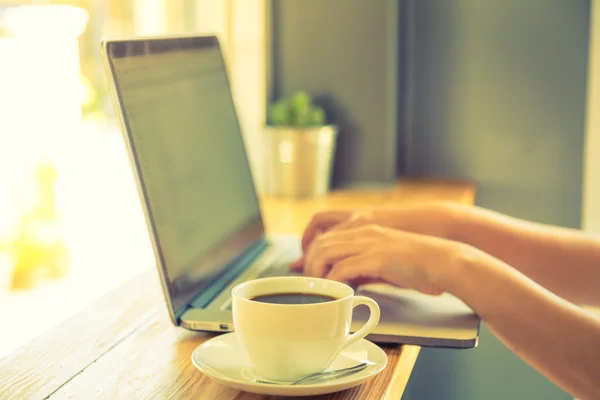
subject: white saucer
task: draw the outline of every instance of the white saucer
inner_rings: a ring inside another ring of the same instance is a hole
[[[365,362],[369,364],[366,368],[353,374],[336,378],[299,385],[279,385],[258,383],[254,382],[254,370],[245,353],[239,344],[234,332],[221,335],[211,339],[196,348],[192,354],[192,363],[205,375],[226,386],[252,393],[281,396],[306,396],[326,394],[344,390],[357,386],[382,371],[387,366],[387,356],[384,351],[374,344],[364,339],[351,345],[340,353],[334,360],[328,369],[339,369],[353,366],[361,362]]]

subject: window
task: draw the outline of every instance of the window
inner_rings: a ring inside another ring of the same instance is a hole
[[[121,283],[154,266],[154,258],[130,168],[108,94],[99,51],[100,39],[104,36],[154,35],[193,32],[219,35],[224,47],[237,108],[256,178],[260,165],[260,137],[265,105],[265,0],[82,0],[37,2],[33,1],[0,0],[0,194],[0,319],[11,322],[3,332],[0,348],[0,357],[41,333],[40,326],[50,328]],[[36,322],[23,317],[35,311]]]

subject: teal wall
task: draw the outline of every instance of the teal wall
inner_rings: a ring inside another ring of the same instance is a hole
[[[477,182],[477,204],[524,218],[572,227],[580,227],[582,193],[583,145],[585,122],[590,3],[586,0],[452,0],[408,0],[403,19],[411,51],[405,54],[403,69],[407,83],[405,94],[410,100],[403,109],[404,123],[402,128],[410,143],[405,154],[407,174],[471,179]],[[406,398],[419,399],[570,399],[569,395],[558,389],[502,345],[488,329],[483,327],[479,348],[464,352],[424,349],[415,368]]]
[[[480,204],[526,218],[575,227],[580,225],[588,53],[589,17],[589,0],[407,0],[403,28],[411,49],[403,57],[403,69],[407,87],[403,95],[410,99],[403,111],[403,131],[409,136],[406,157],[407,172],[411,174],[472,179],[478,183],[477,200]]]
[[[397,59],[399,33],[397,29],[398,0],[274,0],[272,4],[273,24],[273,97],[287,96],[298,90],[305,90],[323,102],[327,112],[341,128],[334,168],[334,186],[360,184],[364,182],[389,182],[395,180],[397,171],[398,99],[397,80],[398,76]]]
[[[274,0],[274,92],[286,93],[295,88],[308,87],[312,93],[327,94],[343,107],[346,118],[359,120],[356,128],[347,136],[338,156],[344,181],[388,178],[388,168],[394,164],[398,176],[416,175],[472,180],[477,183],[477,204],[528,219],[574,227],[580,227],[590,4],[588,0]],[[556,387],[514,355],[483,326],[479,348],[467,351],[424,349],[416,365],[405,397],[411,399],[570,399],[568,395]],[[396,105],[396,122],[385,126],[384,121],[394,121],[389,109]],[[386,75],[391,67],[397,72],[395,79]],[[388,34],[396,31],[396,41]],[[313,20],[322,24],[308,25]]]

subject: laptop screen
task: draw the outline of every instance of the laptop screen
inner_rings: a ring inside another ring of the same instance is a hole
[[[239,255],[262,237],[263,225],[245,148],[231,94],[224,62],[217,39],[212,36],[108,42],[106,49],[123,120],[124,129],[144,202],[147,220],[169,295],[173,314],[178,315],[198,291],[218,276]]]

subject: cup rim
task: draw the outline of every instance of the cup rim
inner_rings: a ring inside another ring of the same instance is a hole
[[[243,282],[237,285],[232,289],[231,294],[232,300],[235,298],[246,303],[255,304],[259,304],[266,307],[295,307],[293,308],[302,307],[318,306],[328,304],[333,304],[348,300],[355,295],[354,289],[348,285],[337,281],[321,278],[302,276],[283,276],[279,277],[272,277],[253,279]],[[297,279],[319,281],[323,281],[340,285],[346,287],[350,291],[348,295],[334,300],[323,303],[297,304],[283,304],[260,302],[236,295],[236,292],[240,290],[244,286],[249,285],[256,281],[279,280],[295,280]]]

